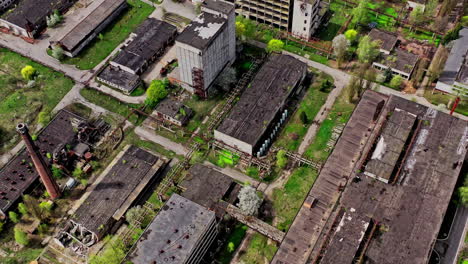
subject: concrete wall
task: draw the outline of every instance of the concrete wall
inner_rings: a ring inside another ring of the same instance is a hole
[[[214,134],[215,139],[220,141],[241,151],[247,153],[251,155],[253,154],[253,146],[247,143],[241,141],[228,135],[223,133],[216,130],[215,129]]]
[[[26,37],[32,37],[33,34],[29,35],[26,29],[18,26],[7,21],[2,19],[0,19],[0,27],[3,27],[9,30],[14,34]]]
[[[391,68],[391,70],[393,74],[397,74],[408,80],[411,76],[411,74],[406,73],[393,68]],[[384,70],[390,67],[387,66],[379,63],[378,63],[374,62],[372,65],[376,68],[380,70]]]
[[[176,41],[176,54],[178,59],[180,79],[183,82],[187,84],[182,86],[191,92],[193,92],[190,87],[193,85],[192,76],[192,68],[202,68],[202,51],[186,44],[182,43]]]
[[[9,7],[15,0],[0,0],[0,11],[1,11]]]

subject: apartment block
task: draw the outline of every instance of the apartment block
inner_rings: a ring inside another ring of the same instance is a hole
[[[291,32],[294,36],[305,39],[310,39],[311,37],[317,30],[322,21],[324,15],[328,9],[328,3],[320,0],[305,0],[303,1],[294,1],[293,8],[292,23]]]

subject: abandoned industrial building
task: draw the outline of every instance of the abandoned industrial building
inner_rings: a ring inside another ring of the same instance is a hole
[[[46,26],[46,17],[54,13],[55,9],[62,14],[71,7],[77,0],[18,0],[14,6],[7,0],[4,5],[8,5],[10,9],[5,10],[4,14],[0,16],[0,26],[6,29],[12,33],[23,37],[32,38],[36,38]]]
[[[176,40],[176,51],[179,64],[177,81],[181,84],[183,88],[205,99],[209,94],[209,89],[216,78],[226,66],[234,62],[236,53],[235,22],[234,4],[220,0],[207,0],[202,4],[201,9],[202,13],[189,24]]]
[[[98,81],[116,89],[120,90],[125,94],[129,94],[137,88],[142,84],[141,80],[139,76],[109,65],[103,69],[96,77],[97,81]]]
[[[38,186],[39,175],[31,157],[27,150],[23,149],[20,153],[8,162],[0,171],[0,218],[4,218],[6,214],[9,210],[14,209],[22,195],[27,193]],[[75,130],[78,124],[84,120],[82,118],[68,111],[62,110],[56,116],[37,136],[33,142],[35,151],[42,155],[45,162],[45,166],[50,166],[52,161],[48,158],[44,158],[49,153],[54,153],[60,145],[70,144],[74,142],[76,137]]]
[[[444,69],[440,76],[435,88],[441,91],[457,95],[468,96],[468,28],[462,28],[459,33],[459,38],[455,41],[445,65]]]
[[[76,234],[88,234],[82,237],[81,245],[91,246],[109,232],[111,232],[121,224],[128,209],[136,204],[144,193],[148,190],[159,177],[167,162],[165,158],[156,156],[149,152],[131,145],[127,145],[111,163],[103,173],[93,189],[89,194],[82,197],[83,201],[82,205],[78,208],[71,219],[60,233],[57,239],[66,247],[73,247],[78,237]]]
[[[245,90],[231,112],[214,132],[214,138],[235,149],[251,155],[260,156],[265,154],[275,137],[279,132],[281,127],[288,115],[287,107],[289,100],[298,90],[306,76],[307,72],[307,65],[290,55],[272,54],[260,69],[249,86]]]
[[[79,15],[81,19],[77,19],[77,23],[70,28],[70,30],[65,30],[59,35],[54,37],[54,40],[51,40],[51,45],[59,45],[64,49],[64,54],[70,57],[74,57],[87,45],[116,18],[129,6],[125,0],[98,0],[91,3],[86,9],[87,14],[82,19],[83,13],[77,15]]]
[[[398,41],[398,35],[395,33],[377,29],[373,28],[368,34],[372,41],[378,41],[380,45],[380,52],[389,55],[393,50],[396,46]]]
[[[274,264],[305,263],[309,261],[316,263],[359,263],[365,259],[368,263],[427,263],[444,216],[451,198],[467,152],[468,132],[467,122],[449,115],[393,95],[388,96],[372,91],[366,91],[343,132],[280,246],[272,262]]]
[[[241,188],[241,185],[228,176],[216,170],[216,169],[199,164],[196,164],[190,168],[187,175],[184,180],[180,185],[180,186],[183,191],[182,196],[210,210],[215,212],[218,218],[222,218],[226,212],[223,204],[220,204],[220,201],[224,201],[230,204],[234,203]]]
[[[169,23],[152,18],[147,18],[131,35],[131,40],[114,59],[110,61],[111,65],[130,73],[139,75],[145,71],[148,66],[164,53],[166,47],[172,44],[177,33],[177,28]]]
[[[202,258],[217,235],[217,223],[215,213],[177,194],[173,194],[143,234],[131,253],[130,251],[127,260],[134,264],[163,263],[199,263]]]
[[[397,48],[389,54],[382,53],[379,60],[373,63],[373,67],[378,68],[376,69],[383,70],[390,69],[394,75],[399,75],[408,80],[409,80],[419,60],[419,56],[405,50]]]
[[[176,101],[169,98],[166,98],[158,104],[152,115],[156,117],[169,122],[178,126],[185,126],[189,121],[193,114],[193,110],[179,101]]]

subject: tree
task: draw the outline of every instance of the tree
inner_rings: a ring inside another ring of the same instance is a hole
[[[26,205],[23,203],[19,203],[18,206],[18,210],[23,216],[28,215],[28,211]]]
[[[216,80],[216,84],[221,87],[225,91],[229,91],[232,85],[236,83],[237,79],[237,75],[236,71],[234,67],[226,67]]]
[[[345,35],[341,34],[335,37],[332,42],[333,52],[336,57],[338,65],[339,68],[341,64],[344,61],[346,54],[346,53],[350,44]]]
[[[438,78],[442,72],[449,54],[447,49],[444,46],[440,45],[436,52],[428,69],[428,73],[429,83],[431,83]]]
[[[275,52],[279,52],[283,49],[284,45],[284,44],[281,40],[275,39],[271,39],[268,43],[266,49],[266,50],[268,53]]]
[[[409,16],[409,22],[414,25],[419,25],[423,23],[424,21],[424,12],[422,7],[420,6],[418,6],[412,10]]]
[[[27,246],[29,244],[29,240],[28,235],[24,231],[17,227],[15,227],[14,230],[14,235],[16,243],[21,244],[19,245]]]
[[[139,205],[134,207],[133,207],[128,210],[125,216],[126,221],[131,224],[137,225],[141,228],[144,228],[151,222],[152,218],[151,214],[145,214],[145,209]],[[145,215],[146,216],[141,219],[139,218],[143,215]]]
[[[19,216],[16,212],[12,211],[10,211],[9,214],[9,219],[14,223],[18,223],[20,220]]]
[[[62,47],[58,45],[55,45],[52,47],[51,56],[54,58],[60,61],[61,60],[64,58],[64,51]]]
[[[357,38],[358,33],[357,31],[353,29],[348,29],[350,30],[347,30],[344,34],[347,40],[351,42],[354,42]]]
[[[355,24],[367,24],[369,20],[369,15],[368,17],[369,11],[367,8],[368,8],[369,0],[362,0],[361,2],[360,0],[358,6],[353,9],[352,12],[353,17],[352,22]]]
[[[250,215],[256,215],[260,206],[262,202],[262,199],[257,195],[256,191],[252,186],[246,185],[240,190],[238,195],[239,201],[237,205],[245,214]]]
[[[52,166],[52,170],[51,168],[53,178],[58,179],[60,179],[64,177],[63,172],[60,168],[56,166]]]
[[[364,36],[359,43],[357,51],[358,58],[360,62],[367,63],[371,63],[376,59],[379,54],[379,48],[380,44],[379,41],[372,41],[370,37],[368,36]]]
[[[283,168],[287,165],[288,161],[285,150],[280,150],[277,152],[276,159],[276,164],[278,167],[282,169]]]
[[[50,210],[48,210],[47,206],[43,205],[41,207],[41,203],[35,198],[29,195],[24,195],[23,199],[24,205],[26,209],[28,214],[37,219],[41,221],[46,220],[50,215]]]
[[[434,31],[441,32],[445,32],[445,30],[447,26],[449,21],[449,17],[447,16],[439,17],[441,16],[437,17],[436,17],[434,22],[431,26]]]
[[[391,79],[390,84],[391,87],[396,89],[400,88],[401,85],[403,81],[403,79],[400,75],[396,75]]]
[[[349,103],[353,101],[354,97],[357,95],[359,96],[360,88],[360,79],[354,76],[352,76],[348,84],[345,88],[343,92],[344,100]]]
[[[236,21],[236,35],[242,39],[243,40],[245,40],[245,37],[246,27],[244,23],[240,21]]]
[[[233,242],[229,242],[228,245],[228,252],[230,253],[234,252],[235,248],[235,244]]]
[[[434,15],[434,11],[436,10],[439,0],[428,0],[425,6],[424,12],[426,16],[432,17]]]
[[[33,80],[36,74],[36,69],[29,65],[26,65],[21,71],[21,73],[22,77],[26,80]]]
[[[166,90],[167,82],[168,81],[158,80],[153,80],[147,90],[147,97],[145,101],[145,104],[150,107],[153,108],[163,99],[168,95],[168,91]]]

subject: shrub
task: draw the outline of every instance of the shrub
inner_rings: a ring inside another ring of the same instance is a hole
[[[390,84],[391,87],[396,89],[400,88],[401,85],[403,81],[403,79],[400,75],[396,75],[391,79]]]
[[[146,101],[145,99],[145,104],[150,107],[153,108],[163,99],[168,95],[168,91],[166,89],[168,82],[166,78],[163,82],[163,80],[153,80],[150,85],[146,92],[147,96]]]
[[[266,48],[267,52],[271,53],[272,52],[279,52],[283,49],[284,45],[284,44],[281,40],[275,39],[271,39],[268,43]]]
[[[53,178],[58,179],[64,178],[63,177],[63,171],[59,168],[55,166],[53,166],[52,169],[52,174]]]
[[[16,243],[20,244],[21,245],[26,246],[29,244],[29,240],[28,235],[24,231],[17,227],[15,227],[14,230],[14,236]]]
[[[38,115],[38,123],[42,125],[43,126],[47,125],[49,123],[50,119],[50,112],[46,110],[41,111]]]
[[[13,211],[10,211],[9,213],[9,217],[12,222],[14,223],[18,223],[20,220],[20,219],[17,213]]]
[[[52,49],[51,56],[60,61],[61,60],[64,58],[64,51],[62,47],[57,45],[53,46]]]
[[[26,205],[23,203],[19,203],[18,206],[18,210],[23,216],[28,214],[28,211]]]
[[[36,69],[29,65],[27,65],[21,70],[21,74],[24,79],[30,81],[28,80],[33,80],[36,74]]]
[[[287,157],[286,156],[286,151],[284,150],[280,150],[277,152],[276,159],[277,159],[276,164],[279,168],[283,168],[287,165],[288,161]]]

